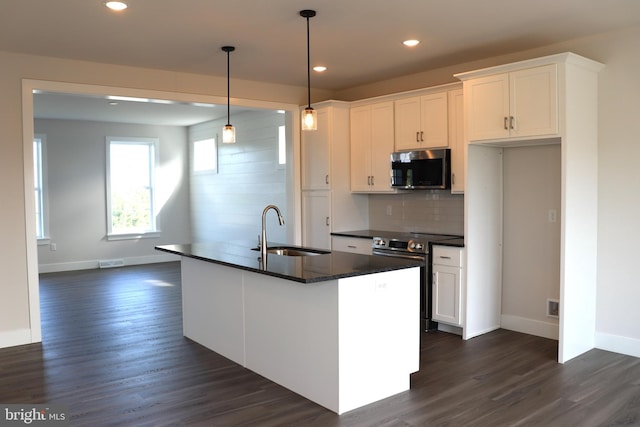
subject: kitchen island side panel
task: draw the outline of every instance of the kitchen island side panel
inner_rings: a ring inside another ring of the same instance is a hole
[[[340,409],[342,413],[410,389],[410,374],[419,370],[420,340],[420,267],[395,271],[341,279],[339,290],[339,353]]]
[[[195,341],[245,367],[244,330],[244,316],[242,280],[242,270],[235,269],[197,260],[187,257],[182,257],[181,264],[182,284],[183,332],[184,336]]]
[[[307,285],[249,272],[245,272],[245,323],[246,345],[246,367],[287,388],[338,413],[339,367],[338,338],[339,325],[338,310],[338,281],[334,280]]]

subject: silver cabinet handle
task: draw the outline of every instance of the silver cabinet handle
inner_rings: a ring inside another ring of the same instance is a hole
[[[507,130],[508,130],[508,117],[505,116],[504,119],[504,129]]]
[[[371,176],[366,177],[368,178],[368,185],[371,185]]]
[[[416,142],[419,142],[419,133],[421,132],[417,131],[416,134]]]
[[[452,173],[451,176],[452,180],[452,184],[455,184],[455,173]]]
[[[423,142],[424,142],[423,136],[424,132],[422,130],[420,133],[420,141]]]
[[[439,258],[444,259],[451,259],[451,257],[449,256],[439,256]]]
[[[512,116],[510,116],[510,129],[514,129],[514,117]]]
[[[374,176],[371,176],[371,184],[373,187],[374,183]]]
[[[329,223],[329,218],[327,215],[326,220],[326,226],[327,226],[331,225]]]
[[[347,245],[348,248],[356,249],[357,247],[358,246],[352,245]]]
[[[325,183],[328,184],[329,184],[329,177],[328,173],[325,177]]]

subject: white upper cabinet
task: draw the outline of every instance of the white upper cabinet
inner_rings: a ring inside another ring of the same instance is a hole
[[[558,107],[557,68],[556,63],[542,66],[464,80],[464,87],[467,109],[467,140],[472,141],[480,141],[512,139],[516,140],[553,137],[558,136]]]
[[[331,131],[333,125],[330,107],[321,107],[317,109],[317,116],[318,126],[316,131],[303,131],[301,139],[301,156],[302,160],[301,171],[302,190],[325,190],[330,189],[331,179],[330,173],[331,169],[331,140],[332,136]]]
[[[449,147],[448,130],[448,98],[447,91],[434,93],[395,100],[395,151],[418,149],[443,148]]]
[[[390,154],[394,149],[394,105],[392,101],[354,107],[350,109],[350,126],[351,192],[396,192],[390,186]]]

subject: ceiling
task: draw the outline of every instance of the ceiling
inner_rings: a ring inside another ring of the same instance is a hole
[[[0,0],[0,50],[12,52],[221,76],[226,76],[226,54],[219,47],[232,44],[237,49],[230,54],[232,78],[306,86],[306,20],[299,15],[300,10],[309,8],[317,10],[317,16],[310,20],[312,66],[319,64],[329,67],[324,73],[312,73],[311,80],[312,87],[336,91],[394,77],[538,47],[640,23],[640,0],[546,0],[526,1],[500,0],[338,0],[311,1],[275,0],[262,1],[252,0],[217,1],[213,0],[129,0],[129,8],[119,14],[108,10],[101,0],[30,1]],[[421,43],[413,48],[404,47],[400,42],[409,38],[420,39]]]

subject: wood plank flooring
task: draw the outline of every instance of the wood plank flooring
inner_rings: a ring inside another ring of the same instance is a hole
[[[437,332],[423,333],[421,337],[421,370],[411,378],[411,390],[340,416],[182,337],[179,263],[167,263],[113,269],[43,274],[40,279],[43,343],[0,349],[0,403],[40,403],[68,405],[73,426],[454,426],[640,426],[640,359],[598,350],[594,350],[563,365],[556,363],[557,344],[552,340],[501,330],[467,341],[455,335]]]

